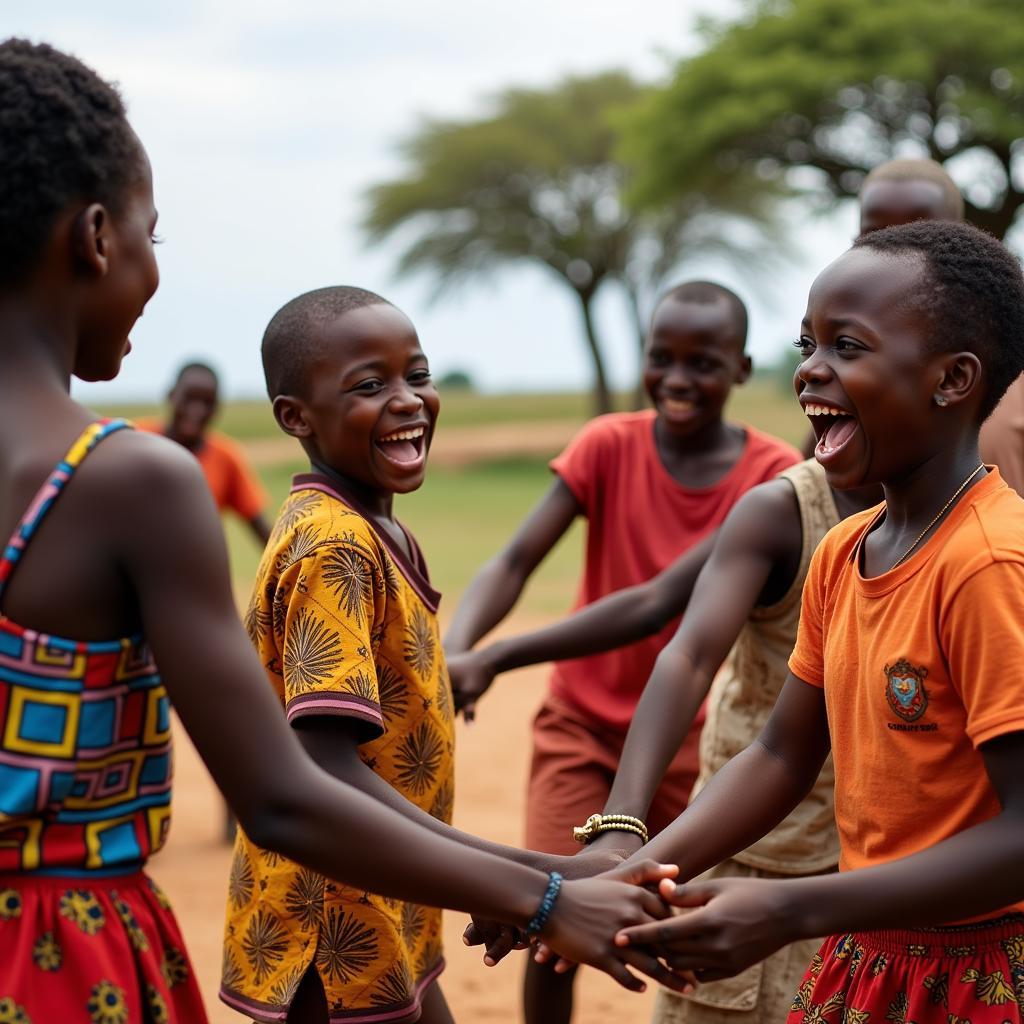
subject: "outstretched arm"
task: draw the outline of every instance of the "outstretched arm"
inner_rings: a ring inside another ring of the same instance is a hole
[[[548,880],[542,872],[464,845],[434,833],[320,769],[306,753],[288,724],[236,614],[230,588],[227,558],[218,517],[198,466],[187,452],[159,439],[132,437],[119,444],[119,488],[109,496],[123,516],[114,555],[137,595],[145,631],[176,709],[212,775],[252,840],[331,877],[384,895],[479,914],[522,927],[536,911]],[[611,943],[613,929],[661,914],[660,901],[642,888],[593,879],[565,883],[547,933],[553,947],[608,971],[627,987],[638,987],[622,960],[658,978],[665,973],[646,953],[641,960],[618,957]],[[338,842],[339,837],[359,832],[361,843]]]
[[[756,605],[779,597],[789,589],[800,563],[802,536],[799,509],[790,483],[776,479],[751,490],[733,508],[719,532],[713,551],[696,583],[689,609],[674,637],[660,653],[633,718],[604,812],[645,817],[657,788],[696,717],[717,672]],[[636,849],[640,843],[626,832],[614,832],[598,843]]]
[[[269,540],[271,532],[271,527],[264,513],[260,512],[247,521],[249,527],[252,532],[261,546],[265,546]]]
[[[681,878],[691,878],[730,857],[760,839],[785,818],[813,787],[831,747],[823,692],[790,674],[766,725],[755,742],[727,763],[677,820],[643,848],[638,856],[663,858],[666,862],[679,864]]]
[[[575,612],[556,624],[518,636],[500,640],[483,648],[449,657],[448,665],[457,707],[466,711],[467,718],[471,717],[472,706],[498,674],[523,666],[601,653],[644,638],[658,632],[686,609],[695,582],[714,544],[714,532],[691,548],[661,573],[644,583],[615,592]]]
[[[980,748],[988,777],[1002,809],[998,815],[916,854],[872,868],[782,881],[728,880],[678,887],[663,882],[663,893],[677,905],[696,909],[661,926],[628,929],[619,940],[625,944],[653,943],[676,969],[698,969],[705,980],[730,976],[797,939],[842,932],[906,927],[906,921],[924,927],[996,912],[1024,899],[1024,877],[1019,869],[1024,853],[1024,732],[1014,732],[985,743]]]
[[[477,573],[463,595],[444,640],[446,654],[457,654],[468,650],[486,633],[493,629],[512,609],[532,573],[552,549],[582,510],[572,492],[561,479],[557,479],[534,507],[511,541]]]

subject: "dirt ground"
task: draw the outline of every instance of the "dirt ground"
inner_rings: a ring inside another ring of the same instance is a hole
[[[150,862],[150,871],[171,896],[199,976],[211,1024],[238,1024],[245,1019],[219,1002],[216,996],[221,957],[220,939],[231,848],[221,841],[223,818],[222,801],[183,731],[178,727],[173,825],[168,846]],[[528,669],[503,677],[481,704],[475,724],[458,723],[456,824],[461,828],[504,843],[518,844],[521,840],[531,717],[543,694],[547,669]],[[520,1020],[519,991],[522,953],[490,970],[481,964],[479,951],[462,946],[460,936],[467,919],[458,913],[445,914],[447,968],[441,982],[457,1021],[508,1024]],[[578,978],[577,1024],[648,1021],[654,991],[638,995],[625,991],[604,975],[588,970]]]

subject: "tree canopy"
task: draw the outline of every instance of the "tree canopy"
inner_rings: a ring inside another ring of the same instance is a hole
[[[593,374],[596,410],[608,411],[611,399],[592,305],[598,289],[610,279],[625,287],[641,334],[651,295],[684,254],[695,249],[748,252],[765,248],[763,234],[723,230],[722,210],[762,228],[770,222],[767,185],[751,188],[735,176],[703,191],[678,189],[670,200],[638,213],[626,204],[629,170],[614,156],[620,141],[620,121],[647,91],[624,72],[610,72],[590,77],[567,79],[550,89],[509,89],[496,97],[487,116],[465,121],[428,120],[401,146],[407,173],[369,189],[364,225],[370,238],[377,241],[395,233],[406,244],[399,261],[399,272],[428,272],[441,289],[520,260],[543,266],[578,299]]]
[[[703,23],[704,51],[679,63],[670,84],[650,95],[628,125],[623,151],[639,170],[634,192],[641,201],[661,203],[675,195],[678,182],[712,181],[743,169],[796,186],[825,201],[856,194],[867,170],[892,156],[928,156],[946,164],[964,191],[970,221],[1004,237],[1024,201],[1024,20],[1018,0],[752,0],[739,21]]]

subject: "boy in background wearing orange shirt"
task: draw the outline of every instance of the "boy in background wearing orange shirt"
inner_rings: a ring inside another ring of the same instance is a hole
[[[213,367],[201,362],[191,362],[182,366],[168,395],[169,417],[163,422],[155,419],[138,421],[136,425],[141,429],[168,437],[192,452],[199,462],[218,511],[232,510],[250,527],[262,547],[270,537],[270,526],[264,514],[267,496],[260,482],[249,466],[239,446],[221,433],[209,429],[219,405],[219,381]]]
[[[723,409],[732,387],[747,380],[752,366],[744,351],[748,317],[742,301],[728,289],[705,282],[690,282],[672,289],[655,309],[644,352],[644,383],[654,410],[603,416],[589,423],[551,465],[557,479],[508,545],[481,570],[464,595],[445,640],[448,655],[465,652],[509,613],[531,573],[580,514],[588,520],[586,562],[577,607],[656,575],[686,549],[702,543],[710,550],[710,537],[743,493],[800,460],[793,447],[753,429],[724,421]],[[568,856],[578,851],[571,829],[605,804],[629,723],[658,653],[674,632],[675,620],[645,640],[607,653],[560,663],[553,672],[550,692],[535,721],[525,843],[529,849]],[[648,822],[653,834],[683,810],[697,776],[700,715],[654,797]],[[572,1005],[571,981],[529,962],[524,1003],[527,1023],[569,1020]],[[470,710],[481,693],[455,689],[456,704]]]
[[[831,531],[815,553],[805,587],[798,638],[782,694],[759,740],[725,765],[686,812],[642,852],[678,862],[681,877],[690,878],[763,836],[803,798],[832,747],[841,851],[840,874],[791,880],[722,879],[661,888],[665,899],[692,912],[655,926],[626,929],[620,944],[652,944],[674,969],[695,970],[704,981],[730,976],[795,940],[828,933],[793,1002],[790,1024],[813,1021],[999,1024],[1024,1020],[1024,636],[1024,503],[978,455],[978,426],[1024,367],[1024,279],[1017,259],[993,238],[965,225],[921,222],[865,235],[815,280],[802,329],[796,387],[817,436],[816,456],[832,487],[845,490],[881,482],[886,504],[852,516]]]

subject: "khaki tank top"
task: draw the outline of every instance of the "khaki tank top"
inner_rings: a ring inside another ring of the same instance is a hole
[[[828,531],[840,521],[823,469],[812,458],[778,474],[793,487],[801,514],[802,548],[798,571],[789,590],[776,604],[754,608],[711,688],[700,746],[700,773],[692,793],[694,797],[726,762],[755,741],[773,708],[788,673],[788,660],[795,644],[801,604],[801,593],[813,552]],[[839,846],[833,807],[834,772],[830,756],[809,796],[773,831],[733,859],[745,865],[778,873],[800,875],[824,871],[838,864]]]

